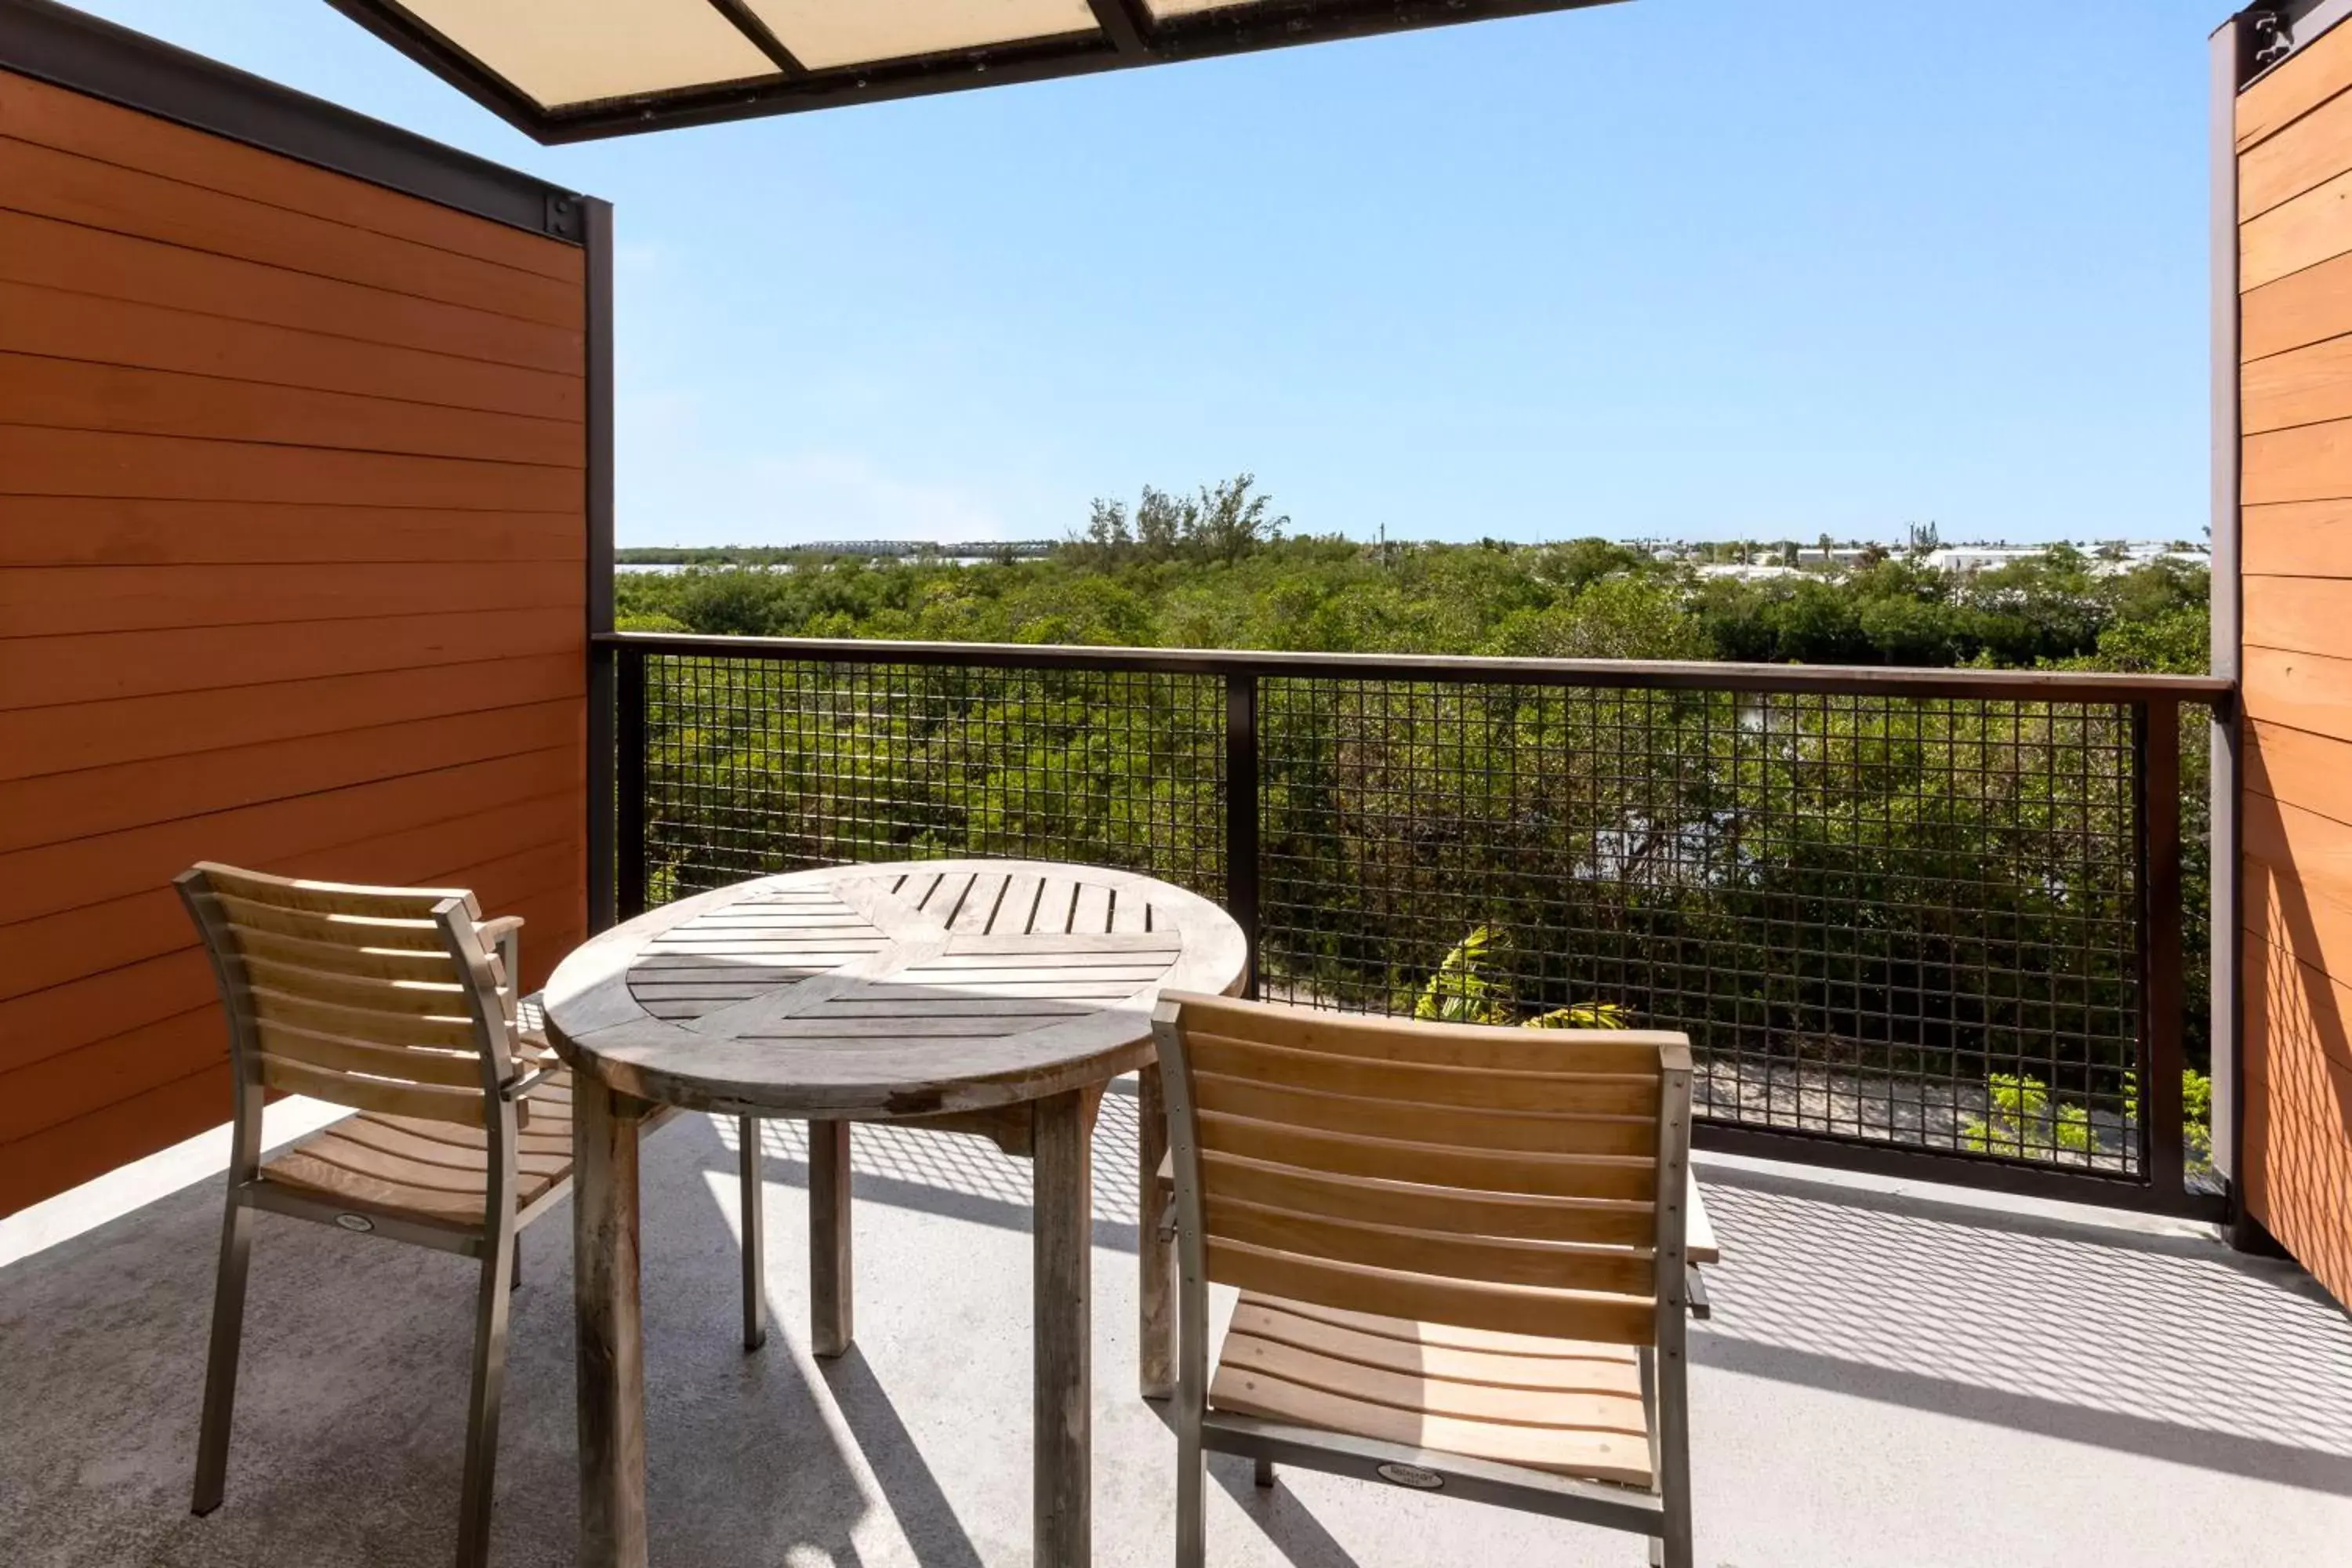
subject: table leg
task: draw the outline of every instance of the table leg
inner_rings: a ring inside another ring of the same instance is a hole
[[[846,1353],[854,1338],[854,1276],[852,1248],[851,1122],[842,1121],[818,1121],[809,1122],[810,1277],[813,1350],[816,1356],[830,1358]]]
[[[1085,1568],[1090,1562],[1091,1447],[1091,1130],[1100,1089],[1085,1089],[1034,1101],[1034,1561],[1036,1568]]]
[[[1173,1238],[1163,1240],[1160,1232],[1164,1205],[1159,1172],[1168,1152],[1168,1131],[1160,1067],[1155,1062],[1138,1070],[1139,1160],[1138,1163],[1139,1299],[1139,1384],[1142,1398],[1163,1399],[1172,1396],[1176,1384],[1175,1254]]]
[[[644,1568],[646,1559],[644,1485],[644,1391],[639,1275],[639,1150],[641,1124],[650,1107],[581,1072],[573,1079],[576,1365],[580,1478],[580,1563],[583,1568]]]

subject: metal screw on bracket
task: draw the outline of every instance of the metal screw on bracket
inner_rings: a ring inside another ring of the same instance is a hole
[[[2252,59],[2253,70],[2260,71],[2285,58],[2293,52],[2294,47],[2292,32],[2281,14],[2275,11],[2252,13],[2250,19],[2256,39]]]

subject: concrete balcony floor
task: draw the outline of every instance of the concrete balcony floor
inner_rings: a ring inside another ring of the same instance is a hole
[[[1706,1189],[1727,1262],[1709,1273],[1717,1316],[1696,1332],[1692,1392],[1699,1561],[1724,1568],[1878,1566],[2343,1563],[2352,1538],[2352,1325],[2289,1266],[2237,1257],[2182,1225],[2097,1223],[1716,1163]],[[971,1139],[859,1129],[857,1348],[824,1364],[807,1353],[803,1130],[766,1126],[772,1337],[761,1354],[739,1349],[733,1127],[693,1117],[655,1133],[645,1154],[650,1515],[656,1564],[970,1568],[1029,1561],[1027,1167]],[[208,1179],[0,1268],[0,1560],[19,1566],[443,1564],[454,1540],[473,1270],[460,1259],[261,1215],[226,1505],[205,1521],[186,1513],[219,1203]],[[1211,1562],[1218,1565],[1641,1564],[1638,1539],[1293,1470],[1259,1493],[1243,1464],[1214,1460],[1209,1491]],[[1173,1437],[1160,1408],[1135,1396],[1133,1097],[1112,1092],[1097,1147],[1095,1556],[1101,1564],[1164,1563],[1172,1555]],[[508,1383],[493,1561],[507,1568],[572,1563],[575,1498],[568,1209],[528,1231]]]

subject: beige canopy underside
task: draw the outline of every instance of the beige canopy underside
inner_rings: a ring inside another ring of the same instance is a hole
[[[772,58],[709,0],[406,0],[406,10],[547,109],[767,78],[778,69]],[[740,0],[745,11],[808,70],[827,70],[941,53],[1098,32],[1097,18],[1087,0]],[[1240,0],[1144,0],[1154,20],[1223,8]]]

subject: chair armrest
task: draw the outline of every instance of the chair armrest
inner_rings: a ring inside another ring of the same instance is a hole
[[[503,916],[478,922],[476,928],[478,938],[487,944],[494,946],[499,958],[508,987],[520,987],[520,934],[525,921],[520,916]]]
[[[560,1066],[551,1064],[533,1068],[501,1085],[499,1092],[502,1099],[509,1102],[522,1101],[531,1091],[553,1075],[562,1070]]]

